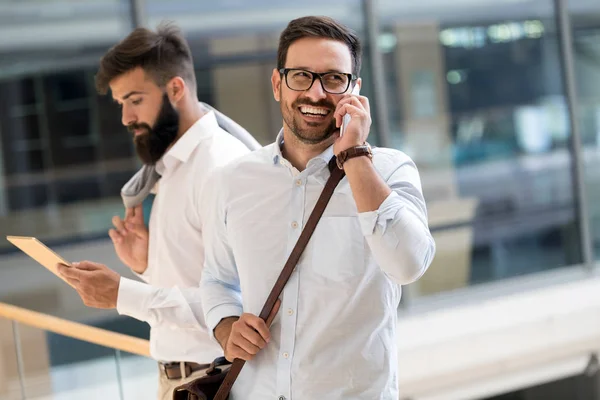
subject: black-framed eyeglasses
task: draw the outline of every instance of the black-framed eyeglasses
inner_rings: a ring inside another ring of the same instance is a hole
[[[341,94],[347,91],[352,81],[357,81],[357,77],[353,74],[336,72],[318,73],[302,69],[282,68],[279,71],[285,78],[286,85],[292,90],[297,91],[305,91],[310,89],[314,83],[318,78],[324,91],[333,94]]]

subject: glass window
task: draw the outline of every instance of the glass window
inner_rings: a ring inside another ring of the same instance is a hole
[[[119,189],[124,180],[108,181],[113,176],[131,175],[138,167],[132,151],[131,137],[121,125],[118,107],[105,107],[95,91],[93,79],[101,55],[130,30],[131,23],[127,3],[115,0],[101,2],[88,0],[69,4],[52,1],[37,5],[35,11],[28,2],[17,2],[2,7],[0,34],[13,39],[0,42],[0,236],[15,234],[35,235],[43,240],[76,238],[89,231],[87,220],[75,221],[76,216],[70,216],[67,229],[56,229],[56,222],[44,209],[57,211],[68,216],[75,207],[92,200],[101,200],[107,203],[113,203],[114,213],[121,213]],[[92,229],[104,233],[112,224],[108,217],[100,226],[96,222]],[[0,250],[12,247],[6,242],[0,244]]]
[[[430,269],[421,280],[410,287],[415,294],[424,295],[451,290],[477,283],[517,276],[580,263],[581,259],[571,177],[571,155],[567,147],[570,134],[560,66],[558,45],[552,1],[539,1],[534,8],[501,3],[473,8],[453,3],[437,8],[416,5],[412,8],[385,2],[380,6],[387,11],[380,43],[388,73],[387,80],[392,131],[389,141],[412,157],[419,168],[430,217],[430,226],[437,243],[437,255]]]
[[[596,258],[600,257],[600,208],[598,199],[600,198],[600,154],[598,150],[600,146],[600,4],[593,2],[588,3],[570,2],[570,10],[573,38],[575,73],[578,108],[578,121],[582,139],[583,148],[584,172],[587,194],[591,233]]]
[[[364,20],[360,0],[333,0],[326,3],[310,0],[300,5],[284,1],[255,1],[251,3],[223,1],[210,3],[187,0],[179,0],[167,3],[155,0],[148,0],[145,10],[150,26],[156,26],[163,20],[174,21],[183,29],[193,50],[196,67],[200,100],[208,102],[244,126],[262,144],[268,144],[274,140],[282,125],[282,120],[278,105],[273,98],[270,79],[272,71],[276,66],[277,47],[279,35],[291,19],[307,15],[313,15],[317,6],[320,15],[327,15],[341,21],[357,31],[364,41],[363,26]],[[364,69],[362,75],[366,77]]]

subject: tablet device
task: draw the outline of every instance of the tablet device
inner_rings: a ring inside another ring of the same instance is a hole
[[[7,240],[17,247],[32,258],[45,267],[61,279],[71,286],[73,286],[57,272],[56,264],[61,263],[71,267],[71,264],[45,245],[35,237],[13,236],[7,236]]]

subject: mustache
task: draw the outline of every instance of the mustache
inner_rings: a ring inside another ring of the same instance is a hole
[[[151,131],[151,130],[150,126],[144,123],[132,123],[127,126],[127,130],[131,133],[134,133],[135,130],[141,130],[143,129],[147,131],[147,132]]]
[[[315,102],[313,102],[307,99],[299,99],[295,101],[294,101],[292,105],[295,108],[305,105],[306,106],[325,108],[332,110],[335,109],[335,105],[328,101],[324,100],[325,99]]]

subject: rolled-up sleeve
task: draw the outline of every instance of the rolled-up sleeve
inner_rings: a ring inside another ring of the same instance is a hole
[[[375,259],[385,273],[398,284],[406,285],[413,282],[423,275],[431,263],[435,253],[435,244],[428,227],[427,212],[417,169],[413,162],[401,152],[402,156],[398,156],[389,173],[384,178],[392,191],[377,210],[358,214],[362,230]]]

